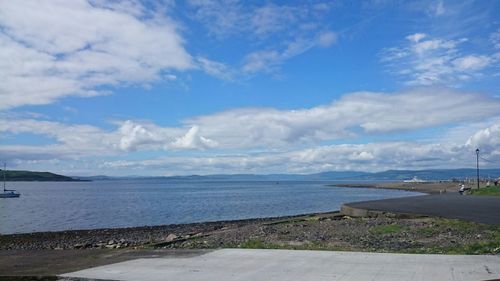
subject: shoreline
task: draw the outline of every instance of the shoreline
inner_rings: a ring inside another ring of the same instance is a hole
[[[195,236],[201,236],[207,233],[230,227],[257,224],[275,223],[281,221],[303,220],[304,218],[321,216],[342,217],[339,209],[327,212],[298,214],[298,215],[255,218],[200,222],[181,224],[175,224],[106,228],[50,231],[6,234],[0,234],[0,250],[27,249],[80,249],[127,248],[148,245],[155,241],[164,241],[171,233],[181,240]],[[429,194],[439,193],[452,187],[455,183],[447,182],[411,183],[397,182],[391,183],[351,183],[326,185],[332,187],[365,188],[399,190]],[[174,234],[178,232],[184,234]]]
[[[306,219],[310,217],[326,216],[331,217],[342,216],[339,211],[330,211],[332,212],[310,213],[297,215],[231,220],[199,222],[182,224],[173,224],[145,226],[90,229],[51,231],[7,234],[0,234],[0,250],[34,250],[49,249],[53,250],[74,249],[90,249],[94,248],[99,249],[107,248],[109,249],[135,247],[147,245],[151,245],[168,241],[167,237],[173,233],[179,239],[183,239],[202,236],[207,233],[231,227],[237,227],[250,224],[272,224]]]

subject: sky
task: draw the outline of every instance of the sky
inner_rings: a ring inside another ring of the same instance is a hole
[[[260,174],[283,173],[314,173],[328,171],[378,171],[397,169],[475,168],[477,147],[480,151],[480,167],[500,169],[500,1],[380,1],[288,1],[188,0],[184,1],[32,0],[0,0],[0,159],[12,169],[47,171],[68,175],[157,176],[249,173]]]

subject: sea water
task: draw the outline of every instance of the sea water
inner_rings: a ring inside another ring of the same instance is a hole
[[[21,198],[0,199],[0,234],[25,233],[32,232],[125,227],[173,224],[281,216],[340,210],[342,203],[418,195],[418,193],[404,191],[361,188],[345,188],[327,186],[335,182],[271,181],[213,181],[191,180],[141,179],[139,180],[115,180],[84,182],[8,182],[8,187],[21,193]]]

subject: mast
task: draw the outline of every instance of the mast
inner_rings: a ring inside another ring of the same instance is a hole
[[[3,178],[4,179],[3,186],[3,190],[5,193],[6,179],[6,163],[4,162]]]

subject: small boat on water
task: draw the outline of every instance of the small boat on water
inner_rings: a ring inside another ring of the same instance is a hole
[[[16,198],[20,197],[20,193],[19,193],[14,190],[12,190],[6,189],[6,165],[4,162],[3,177],[4,178],[3,185],[3,193],[0,193],[0,198]]]

